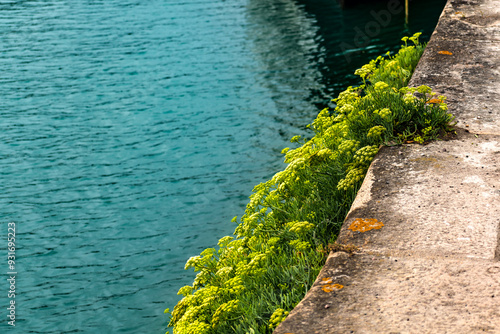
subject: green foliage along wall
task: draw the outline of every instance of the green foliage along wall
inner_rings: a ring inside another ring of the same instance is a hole
[[[225,333],[271,333],[303,297],[313,283],[321,268],[328,253],[328,244],[334,241],[371,162],[382,144],[394,145],[409,142],[424,143],[449,130],[453,118],[448,112],[443,95],[436,98],[429,87],[410,88],[406,87],[424,49],[417,35],[403,38],[404,44],[397,54],[381,56],[355,72],[363,79],[363,86],[346,88],[335,101],[337,105],[334,111],[322,110],[310,126],[315,135],[308,141],[296,136],[291,141],[301,145],[294,149],[284,149],[286,169],[278,173],[270,180],[255,187],[245,211],[239,222],[234,217],[233,222],[238,223],[234,235],[221,238],[217,247],[204,250],[200,255],[188,259],[185,269],[193,268],[198,273],[192,285],[181,288],[178,293],[185,297],[174,307],[169,325],[174,327],[174,333],[184,334]]]

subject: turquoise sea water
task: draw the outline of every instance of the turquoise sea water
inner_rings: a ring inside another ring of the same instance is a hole
[[[241,214],[252,188],[284,167],[280,153],[293,135],[305,133],[305,126],[341,90],[357,81],[352,72],[371,58],[399,46],[402,35],[422,31],[428,39],[445,1],[412,1],[410,24],[405,26],[403,13],[389,15],[386,26],[366,32],[376,13],[388,9],[385,3],[361,5],[342,11],[335,1],[249,0],[222,1],[54,0],[0,1],[0,224],[6,260],[7,222],[16,222],[16,328],[7,325],[8,283],[0,285],[1,333],[165,333],[168,318],[162,311],[178,302],[177,289],[191,282],[195,274],[183,271],[184,262],[235,229],[230,218]],[[2,277],[7,278],[7,260],[0,264]],[[369,42],[360,37],[359,30],[370,35]]]

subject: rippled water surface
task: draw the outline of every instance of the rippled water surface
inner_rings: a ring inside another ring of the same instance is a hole
[[[356,81],[351,73],[370,58],[397,47],[403,34],[423,30],[429,36],[445,1],[422,0],[412,6],[409,26],[405,26],[403,14],[391,15],[386,26],[372,36],[369,43],[359,43],[356,27],[362,30],[374,19],[369,12],[384,10],[385,4],[362,5],[342,11],[335,1],[249,0],[222,1],[132,0],[0,1],[0,206],[2,234],[6,244],[7,222],[16,222],[17,231],[16,333],[162,333],[167,330],[164,309],[176,305],[178,289],[192,280],[195,274],[183,271],[184,262],[235,229],[229,219],[241,213],[253,186],[283,168],[280,152],[292,135],[305,132],[304,128],[337,92]],[[6,327],[7,283],[0,290],[2,334]],[[7,272],[6,262],[0,265],[2,274]]]

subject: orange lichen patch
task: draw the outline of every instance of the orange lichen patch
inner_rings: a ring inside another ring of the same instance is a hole
[[[376,219],[360,218],[358,218],[353,221],[348,229],[359,232],[366,232],[375,229],[381,229],[384,225],[384,224]]]
[[[333,283],[333,278],[329,277],[325,277],[327,278],[323,278],[321,284],[329,284]]]
[[[434,98],[431,99],[425,103],[432,104],[439,104],[443,102],[442,100]]]
[[[452,52],[446,51],[439,51],[438,54],[448,55],[452,55]]]
[[[341,290],[344,286],[339,284],[328,284],[324,286],[322,286],[322,290],[325,292],[329,293],[330,292]]]

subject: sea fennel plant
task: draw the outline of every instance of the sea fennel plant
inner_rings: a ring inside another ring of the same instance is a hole
[[[183,287],[179,291],[183,298],[172,311],[169,324],[178,334],[231,333],[271,333],[278,324],[285,319],[289,312],[304,296],[313,283],[323,264],[328,251],[328,244],[334,241],[371,162],[382,144],[400,144],[406,142],[424,143],[447,131],[453,118],[447,111],[444,96],[436,98],[428,86],[413,88],[406,87],[424,48],[416,36],[402,38],[405,43],[396,55],[381,56],[356,71],[364,83],[358,87],[349,87],[337,97],[335,111],[323,109],[309,127],[315,132],[313,137],[306,141],[297,136],[291,140],[302,145],[294,149],[284,149],[286,168],[270,180],[255,187],[245,211],[239,222],[234,217],[233,222],[238,223],[233,236],[222,237],[217,248],[210,248],[187,261],[186,269],[193,268],[198,273],[192,285]]]

